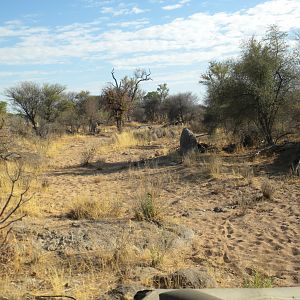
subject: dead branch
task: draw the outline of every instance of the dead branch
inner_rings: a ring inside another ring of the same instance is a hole
[[[114,74],[115,72],[114,67],[111,72],[112,77],[115,83],[115,86],[118,90],[120,88],[121,82],[120,84],[120,85],[119,85],[117,80]]]
[[[48,298],[64,298],[68,299],[77,300],[77,299],[71,296],[57,295],[47,295],[43,296],[35,296],[33,297],[37,300],[42,300]]]
[[[26,197],[30,187],[28,180],[25,184],[25,186],[22,191],[16,195],[15,191],[17,183],[22,179],[22,164],[16,164],[16,167],[12,173],[9,170],[8,165],[9,164],[5,163],[5,168],[7,177],[10,182],[10,190],[8,194],[4,199],[0,199],[0,203],[1,207],[0,212],[0,232],[7,230],[3,241],[2,242],[2,246],[6,240],[9,233],[10,233],[12,224],[23,219],[27,215],[23,214],[22,216],[15,216],[16,213],[22,205],[29,201],[33,197]],[[1,205],[1,201],[3,204]],[[15,201],[13,200],[18,199]]]

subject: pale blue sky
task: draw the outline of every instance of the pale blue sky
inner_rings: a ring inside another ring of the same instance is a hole
[[[0,0],[0,93],[3,94],[3,90],[21,81],[28,80],[40,82],[60,83],[66,85],[69,91],[89,90],[94,94],[99,94],[106,83],[111,80],[110,71],[114,67],[118,79],[126,74],[130,75],[138,67],[151,69],[153,81],[142,86],[147,90],[155,89],[158,84],[165,82],[169,85],[171,93],[190,91],[202,97],[203,89],[198,83],[200,76],[206,69],[210,60],[218,60],[237,55],[241,41],[254,34],[259,35],[265,31],[268,25],[276,24],[283,30],[289,32],[292,39],[294,33],[300,29],[300,0],[271,0],[267,1],[251,0],[216,0],[212,1],[192,0],[146,0],[142,1],[102,0]]]

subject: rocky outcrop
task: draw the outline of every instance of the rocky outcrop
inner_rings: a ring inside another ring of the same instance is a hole
[[[190,268],[188,269],[183,269],[179,270],[174,273],[167,275],[158,275],[154,276],[153,281],[155,287],[161,289],[172,289],[191,288],[195,289],[206,288],[211,288],[216,286],[216,283],[213,278],[209,275],[205,269],[201,268]]]
[[[180,152],[183,156],[184,155],[191,151],[195,151],[198,150],[198,143],[196,137],[193,133],[192,131],[187,128],[184,128],[182,131],[180,138]]]

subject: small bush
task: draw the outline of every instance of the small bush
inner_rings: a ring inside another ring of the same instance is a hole
[[[89,165],[91,161],[92,161],[96,154],[96,148],[94,147],[92,147],[88,149],[82,153],[81,160],[81,164],[82,166],[86,166]]]
[[[126,131],[119,133],[115,134],[113,138],[114,142],[116,148],[121,149],[132,147],[138,145],[140,141],[135,135],[133,132],[124,132]]]
[[[135,210],[135,218],[140,221],[144,220],[150,222],[156,223],[160,223],[161,222],[161,218],[159,210],[157,206],[156,205],[154,198],[151,193],[147,193],[140,201],[136,209]]]
[[[273,286],[273,278],[262,274],[258,272],[255,272],[251,277],[244,280],[243,287],[246,288],[272,288]]]
[[[223,162],[221,157],[216,154],[210,154],[207,158],[203,159],[202,165],[201,167],[205,173],[209,176],[213,178],[219,178],[222,171],[222,166]]]

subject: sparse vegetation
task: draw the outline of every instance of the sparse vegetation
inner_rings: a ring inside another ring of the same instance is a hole
[[[145,196],[140,199],[137,207],[135,210],[135,216],[137,220],[141,221],[145,220],[146,221],[155,223],[159,224],[161,221],[161,216],[160,209],[154,199],[151,193],[147,193]]]
[[[262,274],[263,273],[255,272],[254,275],[250,276],[244,280],[243,287],[246,288],[272,288],[273,286],[274,279],[273,278]]]
[[[190,92],[171,93],[166,83],[147,93],[141,89],[142,83],[150,80],[150,71],[137,70],[132,77],[125,76],[120,80],[116,79],[114,69],[111,73],[113,82],[104,87],[100,95],[91,95],[88,91],[66,92],[66,87],[59,84],[23,82],[5,90],[12,107],[0,102],[0,295],[13,300],[30,299],[40,295],[61,294],[83,300],[91,300],[111,298],[130,299],[132,284],[153,289],[155,276],[190,268],[202,268],[212,273],[217,286],[262,288],[276,286],[293,286],[299,284],[299,240],[297,234],[299,219],[299,158],[299,64],[296,54],[288,49],[286,34],[271,26],[263,39],[252,38],[244,43],[240,57],[224,62],[211,62],[201,81],[207,88],[207,100],[202,106],[195,95]],[[184,128],[193,129],[191,147],[194,151],[182,151],[180,135]],[[265,270],[266,264],[274,278],[244,267],[247,263],[257,270]],[[183,287],[175,280],[167,283],[166,287]],[[246,269],[249,276],[242,278]]]
[[[96,148],[94,147],[92,147],[86,150],[82,153],[81,161],[81,165],[84,166],[88,166],[94,158],[96,154]]]
[[[90,198],[85,196],[80,197],[76,197],[72,202],[72,206],[67,214],[69,218],[77,220],[83,219],[94,220],[100,220],[106,218],[120,217],[121,213],[121,208],[119,205],[118,200],[113,198],[108,195],[100,195],[99,199]]]
[[[200,166],[200,172],[202,172],[213,178],[218,178],[221,176],[222,170],[222,159],[219,155],[212,153],[203,158],[203,160]]]

